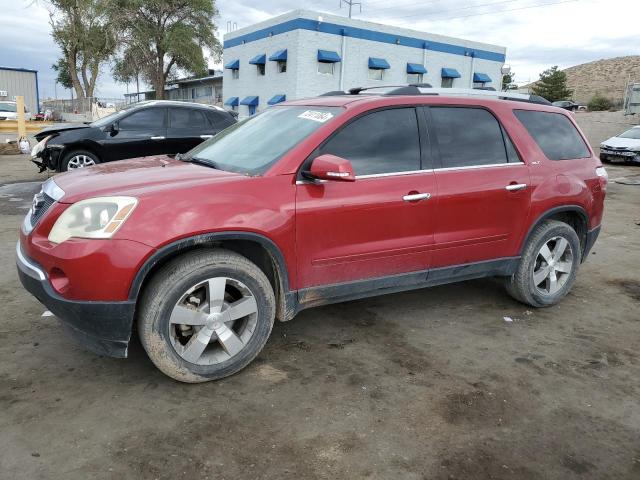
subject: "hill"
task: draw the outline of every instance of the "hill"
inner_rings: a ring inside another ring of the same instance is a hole
[[[625,86],[629,80],[633,82],[640,82],[640,56],[626,56],[607,59],[602,59],[568,68],[562,71],[566,73],[568,87],[574,91],[573,100],[579,103],[587,103],[596,92],[607,97],[620,105],[623,99]]]

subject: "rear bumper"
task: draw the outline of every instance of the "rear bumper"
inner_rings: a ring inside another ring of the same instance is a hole
[[[599,226],[587,232],[585,245],[582,258],[582,262],[584,262],[588,256],[599,235],[602,226]]]
[[[18,242],[17,251],[17,264],[19,277],[23,286],[53,313],[57,317],[61,320],[63,325],[70,335],[81,345],[92,352],[102,355],[120,358],[126,357],[131,334],[135,305],[135,301],[103,302],[89,302],[68,300],[62,297],[55,292],[50,284],[45,271],[36,263],[24,255]]]

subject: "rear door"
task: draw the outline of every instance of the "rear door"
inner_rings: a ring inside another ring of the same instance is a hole
[[[166,107],[155,106],[136,110],[117,121],[117,130],[106,135],[103,141],[105,156],[107,160],[116,160],[168,153],[166,118]]]
[[[401,107],[366,113],[344,126],[321,146],[312,157],[322,154],[332,154],[351,160],[356,176],[356,182],[327,181],[320,183],[299,181],[297,185],[296,216],[296,238],[298,265],[298,276],[301,288],[383,277],[401,273],[421,271],[428,268],[430,252],[433,242],[435,182],[433,170],[421,170],[421,152],[425,151],[426,139],[420,135],[419,125],[424,126],[424,120],[413,107]]]
[[[169,117],[168,138],[172,149],[171,153],[184,153],[191,149],[206,139],[210,138],[217,132],[205,114],[205,110],[201,108],[183,107],[169,107]]]
[[[438,191],[435,245],[432,260],[433,268],[476,262],[518,255],[518,240],[527,218],[530,205],[530,180],[528,166],[523,162],[506,132],[492,112],[485,108],[452,106],[433,106],[426,109],[429,128],[433,138],[436,153],[435,174]]]

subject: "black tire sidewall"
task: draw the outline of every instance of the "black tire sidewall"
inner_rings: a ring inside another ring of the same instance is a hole
[[[555,304],[569,292],[575,282],[581,260],[581,246],[577,235],[571,227],[565,224],[558,223],[552,225],[535,235],[531,244],[530,248],[527,248],[527,252],[521,267],[524,269],[523,275],[527,282],[528,297],[533,301],[532,303],[541,306],[549,306]],[[546,295],[540,293],[534,284],[533,279],[533,270],[538,253],[544,244],[552,238],[558,236],[567,240],[572,251],[573,259],[572,270],[567,280],[561,289],[553,295]]]
[[[85,155],[92,158],[96,165],[101,163],[100,158],[92,152],[84,150],[73,150],[64,156],[62,161],[59,166],[60,172],[65,172],[69,171],[68,164],[71,158],[77,155]]]
[[[160,307],[154,317],[151,327],[152,333],[160,338],[166,347],[166,359],[174,363],[176,368],[181,371],[186,370],[192,374],[207,379],[215,379],[228,376],[244,368],[259,352],[264,346],[270,334],[273,324],[273,308],[268,299],[268,292],[264,292],[264,286],[247,272],[240,268],[229,265],[211,266],[201,267],[177,279],[169,275],[166,281],[175,282],[169,289],[169,293],[160,301]],[[241,352],[228,360],[219,364],[209,365],[198,365],[186,361],[176,352],[171,342],[169,319],[172,311],[182,295],[191,287],[201,282],[213,277],[228,277],[239,281],[246,285],[254,296],[258,307],[258,317],[255,331]]]

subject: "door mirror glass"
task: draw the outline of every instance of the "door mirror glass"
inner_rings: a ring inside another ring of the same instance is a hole
[[[111,134],[112,136],[116,134],[118,131],[118,124],[119,123],[115,122],[114,123],[105,127],[104,131]]]
[[[330,154],[323,154],[315,158],[312,163],[308,172],[306,172],[307,176],[313,179],[316,179],[332,181],[342,181],[351,182],[355,181],[354,171],[350,161],[346,159]]]

